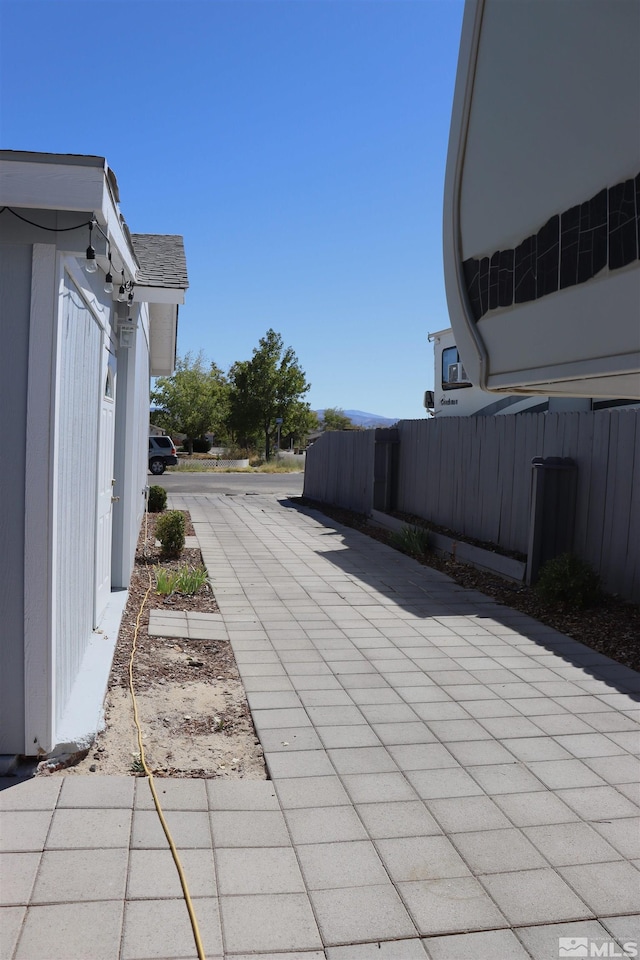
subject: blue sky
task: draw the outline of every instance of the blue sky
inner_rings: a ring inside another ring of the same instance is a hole
[[[314,409],[332,406],[403,418],[423,417],[423,390],[433,387],[433,360],[427,332],[449,326],[442,268],[442,199],[449,124],[463,6],[462,0],[145,0],[19,0],[0,0],[0,144],[5,149],[95,154],[106,157],[119,182],[122,212],[132,231],[183,234],[191,285],[180,313],[178,352],[202,352],[225,370],[235,361],[246,359],[271,326],[294,348],[312,386],[307,398]]]

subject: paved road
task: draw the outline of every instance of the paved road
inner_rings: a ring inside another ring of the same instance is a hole
[[[301,496],[303,489],[304,473],[283,474],[213,473],[175,473],[167,472],[160,477],[154,479],[149,473],[149,483],[162,485],[169,494],[241,495],[248,494],[257,494],[283,496]]]

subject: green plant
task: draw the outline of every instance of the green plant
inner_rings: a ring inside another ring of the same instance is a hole
[[[163,555],[167,557],[175,557],[179,556],[185,544],[185,518],[183,512],[176,510],[172,510],[163,514],[158,520],[156,526],[156,537],[160,541]]]
[[[186,595],[194,595],[203,585],[207,583],[208,577],[206,568],[202,565],[194,567],[185,566],[179,571],[177,575],[174,589]]]
[[[429,533],[426,529],[422,529],[417,527],[404,526],[401,530],[392,534],[391,538],[391,544],[397,549],[413,557],[420,558],[429,552],[431,548]]]
[[[163,596],[169,596],[175,592],[179,575],[178,571],[169,570],[155,565],[154,570],[156,581],[156,593]]]
[[[156,513],[164,511],[166,507],[167,499],[167,492],[162,486],[154,485],[149,488],[148,499],[148,508],[149,512]]]
[[[564,603],[575,609],[583,609],[597,602],[600,596],[600,588],[599,577],[588,564],[575,554],[565,553],[548,561],[542,568],[535,586],[535,590],[544,602],[550,604]]]
[[[144,773],[144,766],[140,754],[132,754],[132,761],[130,767],[130,771],[133,773]]]

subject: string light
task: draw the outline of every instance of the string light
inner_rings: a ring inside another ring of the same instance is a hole
[[[89,244],[86,251],[85,271],[90,274],[95,273],[98,268],[96,260],[96,253],[92,243],[92,234],[94,222],[92,219],[89,224]]]
[[[65,227],[51,227],[40,224],[18,213],[10,207],[3,205],[0,209],[0,215],[7,213],[28,224],[41,230],[53,233],[63,233],[78,230],[84,227],[89,227],[89,244],[86,250],[83,267],[88,274],[97,273],[98,267],[96,252],[92,242],[92,233],[94,226],[107,243],[109,265],[104,281],[104,291],[111,294],[114,288],[112,272],[113,268],[111,250],[111,245],[108,235],[103,231],[95,218],[73,226]],[[128,302],[130,307],[133,303],[134,297],[133,289],[135,285],[133,280],[125,280],[125,272],[122,268],[122,280],[117,298],[119,302]]]
[[[110,246],[109,244],[109,266],[107,274],[105,275],[104,288],[105,293],[113,293],[113,286],[112,265]]]

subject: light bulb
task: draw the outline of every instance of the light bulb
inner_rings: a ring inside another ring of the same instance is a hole
[[[95,249],[90,245],[86,251],[86,260],[84,266],[86,273],[95,273],[98,269],[96,260]]]
[[[113,278],[110,272],[105,275],[104,290],[107,293],[113,293]]]

